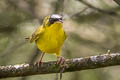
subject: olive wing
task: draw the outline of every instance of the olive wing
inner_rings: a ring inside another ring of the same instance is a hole
[[[42,33],[44,33],[45,30],[42,25],[41,27],[37,28],[35,32],[34,32],[30,38],[30,43],[31,43],[38,39]]]

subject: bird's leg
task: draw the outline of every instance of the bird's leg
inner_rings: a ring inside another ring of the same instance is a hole
[[[60,65],[64,64],[65,60],[65,58],[61,56],[57,56],[58,59],[57,64],[62,64]]]
[[[60,66],[60,80],[62,79],[62,73],[64,72],[65,66],[65,58],[61,56],[57,56],[58,59],[57,64],[61,65]]]
[[[42,52],[42,53],[38,62],[35,63],[35,65],[38,65],[38,68],[41,63],[42,63],[42,59],[45,53],[46,52]]]

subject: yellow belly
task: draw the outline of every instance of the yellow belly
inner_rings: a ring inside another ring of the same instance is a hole
[[[44,52],[47,53],[55,53],[59,52],[59,51],[61,48],[64,42],[66,36],[63,29],[62,30],[62,25],[58,24],[57,25],[48,27],[49,28],[46,28],[45,32],[39,37],[40,38],[36,40],[36,43],[39,49]]]

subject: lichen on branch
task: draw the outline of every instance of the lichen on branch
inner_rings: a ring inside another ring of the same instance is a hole
[[[70,72],[83,70],[92,69],[100,68],[105,67],[120,65],[120,53],[112,53],[108,54],[105,54],[93,56],[90,56],[81,58],[67,59],[65,62],[64,69],[65,67],[64,72]],[[59,73],[61,68],[61,66],[56,64],[56,61],[51,61],[53,62],[42,62],[42,63],[39,67],[39,69],[37,65],[32,64],[28,64],[24,63],[25,64],[10,65],[4,66],[0,66],[0,78],[16,77],[25,76],[36,75],[40,74],[44,74]]]

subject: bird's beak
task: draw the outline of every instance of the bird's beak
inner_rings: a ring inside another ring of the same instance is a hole
[[[55,21],[58,22],[63,23],[63,20],[57,20],[59,21]]]

